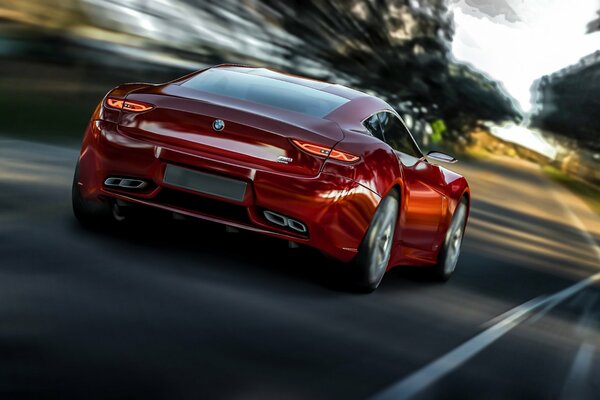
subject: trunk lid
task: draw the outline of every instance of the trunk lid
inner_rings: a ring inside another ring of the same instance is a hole
[[[291,143],[290,139],[300,140],[333,148],[343,137],[343,133],[336,123],[323,119],[237,99],[190,89],[174,84],[140,89],[129,94],[127,100],[139,101],[156,106],[152,110],[140,113],[122,111],[118,127],[123,133],[169,147],[177,148],[204,155],[214,155],[238,161],[242,164],[256,169],[275,170],[305,176],[316,176],[320,171],[325,159],[304,152]],[[217,120],[221,120],[225,123],[222,130],[213,129],[213,123]]]

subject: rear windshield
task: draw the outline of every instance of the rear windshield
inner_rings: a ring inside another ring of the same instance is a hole
[[[320,118],[325,116],[348,101],[348,99],[332,94],[297,84],[255,75],[220,69],[210,69],[198,75],[183,83],[182,86],[211,93],[248,101],[304,114]]]

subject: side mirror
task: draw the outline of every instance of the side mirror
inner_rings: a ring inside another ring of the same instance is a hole
[[[452,156],[442,152],[438,151],[429,151],[427,155],[427,157],[435,160],[444,162],[449,163],[456,163],[458,160]]]

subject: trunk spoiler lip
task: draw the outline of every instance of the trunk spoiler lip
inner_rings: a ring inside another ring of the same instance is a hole
[[[346,135],[338,122],[326,116],[322,118],[305,116],[301,114],[290,119],[280,118],[275,114],[282,114],[293,113],[283,110],[273,110],[272,114],[267,106],[258,105],[258,110],[248,109],[241,106],[237,108],[236,104],[226,104],[230,102],[248,103],[241,100],[225,98],[223,95],[222,99],[213,94],[206,93],[207,97],[200,97],[196,98],[187,96],[180,93],[175,92],[182,89],[178,84],[176,89],[169,83],[166,84],[150,84],[136,88],[125,95],[124,99],[126,100],[132,95],[146,95],[164,97],[172,97],[187,101],[206,104],[227,109],[238,110],[244,113],[255,115],[260,118],[291,126],[297,129],[312,133],[317,136],[323,137],[327,141],[334,142],[332,148],[345,138]],[[319,129],[319,126],[312,126],[302,123],[303,120],[325,125],[331,130],[331,133],[336,132],[335,136]],[[263,126],[247,125],[253,128],[263,130],[276,135],[282,135],[281,133]],[[150,88],[157,90],[150,93],[139,93]],[[151,100],[139,100],[154,104]],[[264,108],[266,112],[260,112],[260,108]],[[287,137],[293,139],[293,136]]]

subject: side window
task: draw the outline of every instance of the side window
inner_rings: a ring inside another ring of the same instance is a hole
[[[393,114],[388,112],[382,112],[378,114],[381,128],[383,132],[384,140],[389,146],[398,151],[409,155],[416,158],[421,158],[422,154],[418,148],[409,132],[399,118]]]
[[[371,134],[375,137],[383,141],[384,141],[378,117],[378,114],[374,114],[374,115],[364,121],[364,125]]]

